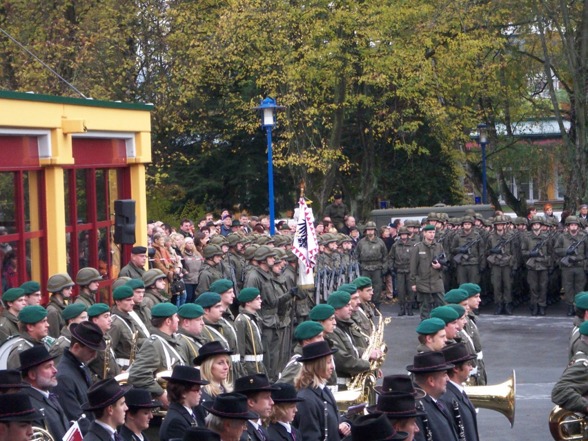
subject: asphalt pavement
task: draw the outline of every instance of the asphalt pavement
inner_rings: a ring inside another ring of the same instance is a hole
[[[482,441],[494,440],[509,441],[539,441],[552,439],[548,426],[549,414],[554,406],[550,399],[551,389],[567,365],[567,352],[569,336],[572,328],[572,318],[565,316],[565,306],[560,303],[548,307],[546,317],[532,317],[527,307],[519,305],[513,316],[494,316],[492,304],[481,310],[477,322],[481,335],[489,385],[496,385],[507,380],[514,370],[516,374],[516,398],[514,427],[512,429],[506,417],[494,410],[480,409],[478,415],[480,437]],[[415,329],[420,321],[416,310],[414,316],[397,317],[397,305],[383,304],[382,309],[385,315],[393,318],[386,330],[385,337],[389,350],[383,369],[384,375],[406,373],[406,366],[411,364],[418,343]]]

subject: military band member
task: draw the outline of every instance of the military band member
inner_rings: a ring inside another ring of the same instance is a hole
[[[169,404],[168,398],[164,390],[155,379],[156,374],[163,371],[170,371],[177,365],[184,365],[188,362],[182,358],[180,345],[177,337],[178,323],[177,307],[169,303],[161,303],[154,306],[152,310],[152,319],[151,323],[153,328],[149,339],[145,341],[139,350],[135,361],[129,369],[129,384],[146,389],[167,408]]]
[[[104,379],[94,384],[88,391],[88,401],[82,408],[87,412],[92,412],[95,418],[83,440],[86,441],[106,441],[113,440],[117,441],[120,439],[117,432],[117,428],[125,423],[125,414],[128,409],[125,400],[125,395],[131,386],[121,386],[113,379]]]
[[[361,327],[367,335],[371,335],[377,329],[377,321],[379,318],[380,313],[374,306],[372,302],[373,294],[373,288],[371,279],[368,277],[360,276],[353,281],[353,283],[357,288],[357,292],[360,299],[358,314],[364,316],[367,320],[361,322],[365,325]]]
[[[134,246],[131,250],[131,254],[129,263],[122,268],[119,274],[119,277],[128,277],[132,279],[141,279],[144,273],[146,272],[145,267],[148,258],[147,253],[147,248],[143,246]]]
[[[569,361],[579,351],[588,354],[588,347],[585,346],[580,337],[579,326],[588,319],[588,292],[583,291],[575,295],[575,312],[576,316],[574,319],[574,326],[570,338],[568,355]]]
[[[447,344],[447,338],[445,328],[445,323],[441,318],[431,318],[423,320],[417,327],[416,330],[418,337],[419,344],[416,349],[418,353],[434,351],[439,351]]]
[[[414,361],[412,365],[407,366],[407,370],[412,373],[416,385],[426,392],[426,396],[419,400],[426,414],[427,423],[426,428],[423,422],[425,417],[421,416],[416,420],[420,430],[420,439],[429,439],[433,441],[458,441],[458,435],[454,423],[454,418],[449,408],[440,401],[441,396],[446,392],[448,379],[447,371],[455,366],[446,362],[443,353],[438,351],[420,353],[414,356]],[[427,435],[430,430],[430,437]]]
[[[47,320],[47,313],[46,309],[38,305],[26,306],[19,312],[18,318],[19,322],[20,338],[18,343],[10,352],[7,364],[7,369],[18,369],[20,366],[19,354],[25,350],[36,345],[44,345],[48,348],[49,346],[46,340],[49,326]]]
[[[3,293],[2,300],[4,307],[0,317],[0,345],[4,343],[11,336],[20,334],[18,322],[18,316],[20,312],[27,304],[24,290],[21,288],[10,288]]]
[[[153,419],[153,411],[162,405],[159,401],[152,400],[151,395],[147,390],[138,388],[131,388],[125,395],[125,402],[128,408],[125,418],[125,424],[118,430],[122,441],[149,441],[146,434],[142,432],[148,430],[150,421]]]
[[[151,319],[151,313],[150,306],[144,301],[145,297],[145,285],[143,279],[131,279],[125,283],[133,290],[133,312],[128,313],[133,320],[139,331],[139,336],[142,338],[147,338],[151,335],[149,330]]]
[[[241,358],[245,375],[251,375],[257,373],[266,373],[265,365],[263,363],[263,355],[264,351],[258,319],[257,311],[261,309],[262,302],[259,290],[250,286],[249,288],[243,288],[239,294],[238,299],[241,305],[240,312],[235,321],[235,324],[239,341],[239,348],[241,352]]]
[[[439,318],[444,321],[447,343],[455,342],[457,336],[459,331],[459,326],[458,321],[460,317],[457,311],[448,305],[444,305],[436,308],[431,311],[431,318]]]
[[[82,303],[75,303],[66,306],[61,315],[66,324],[62,329],[60,335],[49,350],[51,355],[55,357],[55,362],[58,364],[66,348],[69,348],[71,341],[71,335],[70,326],[74,323],[80,323],[88,320],[87,307]]]
[[[248,439],[252,441],[265,441],[270,439],[267,430],[263,425],[263,420],[269,418],[271,414],[273,405],[273,401],[271,397],[272,392],[279,388],[271,385],[266,374],[255,374],[242,377],[236,380],[235,385],[234,392],[247,396],[248,411],[258,414],[260,418],[256,418],[248,420],[246,430],[247,435],[244,433],[241,439]],[[243,438],[243,436],[248,436],[248,438]]]
[[[542,227],[545,223],[544,219],[539,216],[533,216],[530,221],[531,227],[531,231],[523,239],[521,245],[522,257],[527,268],[527,280],[529,285],[530,295],[530,305],[532,315],[545,315],[545,311],[547,298],[548,272],[552,266],[551,257],[551,244],[547,233],[542,232]]]
[[[33,422],[37,419],[42,418],[38,411],[34,409],[30,401],[29,397],[21,393],[16,393],[10,395],[10,400],[0,400],[0,441],[15,441],[28,440],[32,439],[33,433]]]
[[[384,242],[376,234],[376,224],[370,221],[366,223],[364,231],[364,237],[360,239],[356,247],[355,252],[360,266],[361,276],[369,277],[372,281],[373,291],[373,302],[376,308],[380,307],[383,284],[383,274],[384,266],[387,265],[387,259],[388,251]]]
[[[134,300],[134,293],[131,287],[125,284],[114,289],[113,298],[115,305],[111,311],[111,326],[108,333],[117,364],[121,370],[126,371],[130,364],[131,353],[136,354],[140,346],[145,339],[143,335],[139,335],[139,329],[135,321],[131,318],[130,313],[133,312]]]
[[[272,392],[271,396],[274,404],[269,421],[268,430],[269,438],[275,441],[289,441],[298,439],[302,439],[302,435],[292,424],[297,409],[296,404],[304,400],[297,397],[297,392],[293,385],[286,383],[276,383],[273,385],[279,389]]]
[[[475,363],[477,370],[475,385],[483,385],[487,384],[487,377],[483,355],[481,337],[476,323],[477,317],[475,313],[478,309],[481,301],[480,293],[481,289],[479,285],[471,283],[467,283],[460,286],[467,294],[467,300],[465,305],[467,313],[467,319],[464,328],[464,330],[471,339],[476,352],[477,358]]]
[[[233,441],[238,441],[246,427],[247,420],[258,418],[259,415],[248,410],[247,396],[237,393],[226,393],[217,396],[213,402],[204,405],[206,410],[209,414],[206,418],[207,427],[215,433],[219,435],[217,439],[210,435],[205,439],[201,433],[196,437],[186,439],[190,431],[196,430],[196,428],[189,429],[185,436],[183,441],[200,441],[204,439],[208,441],[218,441],[222,440]]]
[[[463,385],[469,378],[472,367],[471,362],[477,357],[469,353],[466,347],[463,343],[457,343],[446,346],[442,351],[444,355],[446,362],[455,365],[447,371],[449,379],[446,391],[440,399],[453,415],[459,432],[461,423],[467,440],[478,441],[479,437],[477,419],[477,411],[465,392]],[[458,412],[460,419],[456,418]]]
[[[98,326],[103,333],[106,346],[105,351],[98,351],[97,356],[88,365],[93,374],[94,380],[100,380],[106,378],[113,378],[120,373],[120,368],[117,363],[114,348],[109,334],[112,324],[111,312],[109,306],[103,303],[96,303],[88,308],[88,320]]]
[[[40,305],[41,301],[41,287],[38,281],[26,281],[19,287],[24,290],[27,302],[27,305]]]
[[[198,284],[196,288],[196,297],[209,290],[210,285],[216,280],[223,278],[223,272],[221,263],[223,259],[224,254],[220,246],[211,244],[205,246],[202,253],[205,260],[201,267]]]
[[[46,429],[52,435],[54,440],[61,440],[71,425],[65,416],[64,411],[52,390],[57,384],[57,370],[55,364],[55,357],[51,356],[44,346],[35,346],[26,350],[20,354],[21,371],[23,380],[31,386],[22,390],[22,392],[28,395],[34,408],[43,416],[35,421],[34,425]]]
[[[293,350],[293,354],[280,375],[279,381],[285,383],[294,384],[294,380],[298,374],[302,366],[302,363],[298,361],[302,354],[303,347],[309,344],[324,340],[323,327],[320,323],[311,320],[302,323],[297,326],[294,332],[294,339],[297,342]],[[334,313],[334,308],[331,315],[332,317]]]
[[[51,295],[49,302],[46,308],[48,313],[49,331],[49,335],[56,339],[59,337],[62,329],[67,324],[61,315],[66,306],[65,301],[70,299],[73,289],[75,284],[67,273],[60,273],[50,276],[47,283],[47,290]]]
[[[88,309],[92,304],[96,303],[96,293],[98,292],[99,284],[103,279],[99,272],[94,268],[86,267],[79,270],[76,276],[76,283],[80,288],[79,294],[75,300],[75,303],[83,303]]]
[[[368,408],[369,414],[384,414],[394,429],[400,434],[404,433],[406,436],[402,438],[408,441],[414,441],[415,435],[419,435],[420,430],[416,422],[416,418],[425,415],[425,413],[416,409],[416,402],[415,397],[412,393],[394,392],[388,392],[379,396],[377,404]]]
[[[30,384],[22,381],[21,374],[19,370],[12,369],[5,369],[0,371],[0,395],[16,393],[21,392],[23,388],[30,388]]]
[[[151,311],[154,306],[168,301],[167,290],[167,276],[160,269],[154,268],[145,272],[142,277],[145,288],[144,299],[143,297],[142,305],[145,309]]]
[[[361,300],[357,288],[354,284],[343,284],[336,290],[349,293],[351,298],[350,302],[351,314],[351,320],[353,323],[350,329],[352,334],[354,343],[362,352],[368,346],[373,331],[370,329],[371,325],[370,321],[365,319],[367,317],[359,312]],[[364,328],[369,330],[365,332]]]
[[[204,312],[203,308],[199,305],[191,303],[186,303],[178,309],[179,324],[178,337],[180,348],[182,352],[182,356],[188,363],[198,356],[198,352],[201,346],[201,343],[198,339],[205,325],[203,320]]]

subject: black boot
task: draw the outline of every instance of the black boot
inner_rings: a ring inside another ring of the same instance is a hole
[[[400,310],[398,314],[398,316],[402,316],[406,315],[406,306],[403,304],[400,305]]]
[[[503,313],[503,304],[497,302],[495,310],[494,315],[499,315]]]
[[[532,316],[536,316],[538,312],[538,308],[536,304],[532,304],[534,305],[531,305],[531,314]]]
[[[569,316],[570,317],[575,315],[574,305],[568,305],[567,316]]]
[[[406,312],[408,316],[414,316],[413,308],[411,307],[411,303],[408,303],[406,307]]]
[[[545,316],[546,315],[545,308],[544,306],[538,306],[538,310],[537,314],[541,316]]]
[[[509,316],[513,315],[513,307],[512,303],[507,303],[505,306],[505,311],[506,315],[510,315]]]

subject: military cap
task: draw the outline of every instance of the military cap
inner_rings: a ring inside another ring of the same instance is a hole
[[[85,311],[87,310],[85,304],[81,303],[75,303],[67,305],[61,313],[62,318],[67,321],[77,317]]]
[[[581,335],[588,335],[588,321],[584,321],[579,327],[579,331]]]
[[[438,221],[440,220],[439,217],[438,213],[433,212],[429,212],[427,216],[427,221],[431,220]]]
[[[333,308],[338,309],[342,308],[348,305],[351,299],[351,295],[347,292],[343,291],[335,291],[329,295],[327,300],[327,304],[332,306]]]
[[[254,300],[260,295],[260,291],[258,288],[252,287],[248,287],[241,289],[241,290],[237,298],[240,303],[244,304],[248,302],[250,302]]]
[[[464,283],[458,288],[465,290],[468,294],[468,298],[481,293],[481,289],[479,285],[472,283]]]
[[[131,254],[139,255],[140,254],[146,254],[147,252],[147,247],[143,246],[134,246],[131,250]]]
[[[110,309],[108,305],[104,303],[95,303],[88,308],[88,317],[91,318],[99,316],[107,312],[110,312]]]
[[[129,277],[124,276],[118,278],[113,282],[112,287],[113,290],[128,283],[131,280],[142,280],[140,279],[132,279]]]
[[[321,237],[323,244],[324,244],[326,245],[330,243],[337,242],[338,239],[336,235],[328,233],[326,233],[321,236]],[[368,224],[370,223],[369,221]],[[367,224],[366,227],[367,229]]]
[[[165,318],[172,316],[178,312],[178,308],[174,305],[170,303],[164,302],[165,303],[160,303],[154,306],[151,311],[152,313],[152,317],[156,317]]]
[[[367,287],[372,286],[372,282],[371,278],[364,276],[359,276],[361,277],[357,277],[352,283],[359,289],[362,289]]]
[[[11,288],[7,290],[6,290],[2,296],[3,303],[4,302],[12,302],[26,295],[24,289],[20,288]]]
[[[273,249],[265,245],[262,245],[254,252],[253,259],[257,261],[263,261],[271,257],[275,257],[276,253]]]
[[[155,284],[156,281],[160,279],[164,279],[168,277],[159,269],[155,268],[154,268],[147,271],[142,275],[142,279],[144,283],[145,287],[149,287]]]
[[[429,318],[424,320],[417,326],[416,331],[418,334],[429,335],[434,334],[445,328],[445,323],[442,319],[438,318]]]
[[[229,245],[229,243],[227,239],[224,236],[220,235],[215,235],[210,239],[209,244],[214,245],[216,245],[220,247],[223,245]]]
[[[461,220],[461,224],[466,223],[472,223],[472,225],[475,221],[474,217],[466,215]]]
[[[225,279],[220,279],[216,280],[210,285],[209,290],[216,293],[221,294],[227,291],[232,288],[233,288],[233,283],[231,280]]]
[[[398,229],[398,234],[399,236],[403,234],[409,235],[410,233],[406,226],[403,226]]]
[[[337,290],[340,291],[348,292],[349,294],[353,294],[357,292],[357,288],[358,289],[356,285],[351,283],[352,284],[343,284],[339,286]]]
[[[264,234],[261,235],[256,238],[256,243],[261,246],[266,245],[272,243],[274,243],[274,239],[271,237]]]
[[[294,331],[294,338],[299,341],[313,338],[320,334],[324,330],[323,326],[319,323],[315,321],[309,320],[311,321],[306,321],[299,324]]]
[[[124,286],[117,287],[113,292],[113,299],[116,300],[121,300],[126,299],[134,296],[133,290],[130,286],[126,285],[122,285]]]
[[[132,279],[128,281],[127,280],[126,286],[130,287],[133,290],[137,289],[141,289],[145,288],[145,285],[142,279]]]
[[[580,221],[577,216],[569,215],[571,216],[567,216],[565,220],[565,225],[576,224],[580,225]],[[21,287],[23,287],[22,285]]]
[[[309,318],[314,321],[322,321],[326,320],[331,317],[335,314],[335,309],[333,306],[326,304],[319,304],[314,306],[311,310],[309,314]]]
[[[221,297],[218,293],[210,292],[203,292],[194,302],[199,305],[205,309],[209,308],[221,302]]]
[[[203,257],[206,259],[211,259],[215,256],[222,256],[223,252],[220,246],[214,244],[210,244],[206,246],[205,246],[203,250]]]
[[[69,287],[73,287],[75,284],[67,273],[59,273],[51,276],[48,280],[47,284],[47,288],[48,292],[53,293],[60,292],[64,289]]]
[[[433,231],[435,230],[435,226],[428,224],[430,225],[426,225],[423,229],[423,231]]]
[[[103,279],[99,272],[95,268],[89,267],[84,267],[77,272],[76,279],[76,283],[81,286],[87,286],[94,282],[99,282]]]
[[[377,229],[376,223],[372,221],[368,221],[365,225],[364,227],[364,231],[369,229],[373,229],[373,230]]]
[[[546,225],[545,220],[542,216],[532,216],[532,217],[529,222],[531,225],[535,223],[538,223],[542,225]]]
[[[24,283],[19,287],[25,291],[25,295],[29,295],[34,293],[40,291],[41,287],[39,283],[40,282],[32,281],[28,281]]]
[[[186,303],[179,307],[177,312],[179,317],[187,319],[191,319],[198,318],[204,315],[204,309],[199,305],[192,303]]]
[[[275,262],[279,262],[285,259],[286,257],[286,251],[280,248],[274,248],[273,250],[275,254]]]
[[[18,319],[21,323],[30,324],[34,324],[39,322],[47,317],[47,310],[41,306],[37,305],[30,305],[25,307],[18,313]]]
[[[431,318],[439,318],[448,324],[456,320],[460,317],[456,311],[452,308],[448,306],[441,306],[433,309],[430,314]]]
[[[509,221],[506,216],[496,216],[493,221],[493,225],[501,224],[505,224],[509,222]]]
[[[444,298],[445,302],[450,303],[458,304],[467,299],[469,296],[467,291],[461,288],[457,288],[449,291],[444,295]]]
[[[252,260],[254,256],[255,251],[259,248],[259,245],[257,244],[253,244],[253,243],[249,246],[248,246],[244,253],[244,258],[248,261]]]
[[[528,223],[527,219],[523,217],[516,217],[513,222],[516,225],[527,225]]]
[[[466,311],[465,307],[462,306],[458,304],[456,304],[452,303],[444,306],[451,308],[458,314],[458,318],[462,317],[465,313]]]
[[[290,250],[287,250],[286,252],[286,256],[285,260],[288,262],[294,262],[298,261],[298,257]]]
[[[232,233],[227,236],[227,240],[230,247],[235,247],[238,243],[242,243],[243,241],[243,237],[238,234],[234,233]]]
[[[577,294],[576,294],[574,302],[576,307],[580,309],[588,310],[588,292],[584,291]]]
[[[353,241],[351,237],[345,234],[340,233],[340,234],[337,235],[337,238],[338,244],[341,244],[345,242],[351,242]]]

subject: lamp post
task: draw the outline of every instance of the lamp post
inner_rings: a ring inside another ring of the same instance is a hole
[[[262,100],[259,106],[254,109],[261,111],[262,128],[265,129],[267,136],[267,149],[268,171],[268,191],[269,205],[270,227],[270,234],[272,237],[275,233],[275,222],[274,199],[273,165],[272,144],[272,129],[275,124],[275,117],[276,111],[284,107],[276,106],[276,102],[272,97],[267,97]]]
[[[479,124],[478,123],[479,141],[481,147],[482,161],[482,203],[487,205],[487,183],[486,151],[486,147],[488,140],[488,129],[487,124],[483,123]]]

